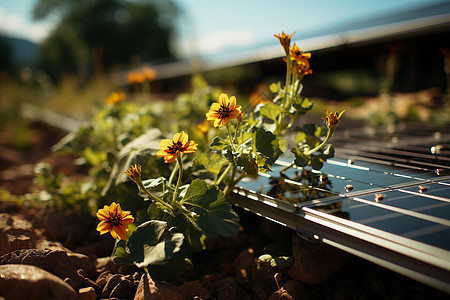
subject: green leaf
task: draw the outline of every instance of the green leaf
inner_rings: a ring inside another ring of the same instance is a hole
[[[197,252],[202,251],[206,249],[206,237],[198,226],[196,222],[192,221],[192,218],[188,218],[182,214],[177,214],[174,220],[174,224],[180,231],[184,233],[185,237],[184,245],[188,246],[192,251]]]
[[[155,179],[150,179],[142,181],[145,188],[151,193],[157,197],[162,197],[164,193],[165,189],[165,179],[164,177],[160,177]],[[151,200],[147,194],[142,191],[139,191],[139,195],[147,200]]]
[[[228,145],[225,140],[217,136],[213,139],[213,140],[210,145],[210,148],[215,152],[219,154],[224,150],[226,149]]]
[[[325,161],[330,158],[333,158],[335,154],[335,151],[333,146],[331,145],[333,144],[326,144],[322,150],[320,157]]]
[[[290,151],[294,154],[295,157],[294,162],[296,166],[300,167],[304,167],[308,165],[309,161],[309,157],[303,154],[298,148],[295,148]]]
[[[199,228],[202,230],[206,237],[212,237],[219,235],[226,237],[236,235],[240,226],[239,222],[239,218],[232,209],[231,205],[220,190],[214,185],[208,185],[203,181],[199,179],[195,179],[189,187],[182,201],[184,204],[192,206],[192,210],[198,215],[197,223]]]
[[[218,174],[223,167],[225,163],[229,162],[224,158],[215,153],[202,153],[196,157],[194,163],[202,165],[202,166],[210,172],[214,174]]]
[[[173,233],[168,230],[166,222],[154,220],[152,220],[142,224],[136,228],[136,231],[130,236],[127,244],[129,251],[129,256],[139,268],[150,266],[148,265],[161,265],[166,263],[173,255],[179,251],[184,239],[183,233]]]
[[[278,83],[273,83],[269,85],[269,88],[271,92],[275,94],[276,93],[281,89],[281,85],[279,81]]]
[[[258,152],[264,156],[266,161],[266,165],[269,164],[269,167],[275,162],[282,153],[280,148],[280,144],[278,138],[273,133],[262,128],[254,128],[253,131],[253,139],[252,139],[254,151]]]
[[[236,162],[238,166],[242,168],[247,174],[252,175],[257,175],[258,173],[258,166],[255,160],[251,156],[247,154],[244,154],[239,156]]]
[[[125,249],[126,249],[126,241],[122,240],[116,240],[114,248],[114,257],[113,259],[114,263],[122,265],[128,265],[133,264],[133,260],[129,257]]]
[[[128,265],[133,264],[133,260],[128,256],[124,247],[116,247],[115,249],[113,261],[114,261],[114,263],[121,265]]]
[[[136,164],[145,165],[150,157],[155,154],[159,149],[159,143],[161,139],[161,132],[157,129],[150,129],[149,131],[124,146],[119,153],[118,160],[113,167],[108,181],[101,195],[105,195],[111,188],[129,180],[128,176],[124,172],[132,165]]]
[[[283,109],[283,108],[273,103],[268,103],[266,104],[260,108],[260,114],[272,120],[276,121],[277,118],[280,113],[282,113]]]
[[[320,170],[323,166],[323,160],[317,155],[313,155],[315,154],[311,155],[311,166],[316,170]]]
[[[313,102],[310,101],[309,98],[305,97],[299,97],[295,100],[297,100],[293,105],[296,110],[300,112],[304,112],[312,109],[314,105]]]

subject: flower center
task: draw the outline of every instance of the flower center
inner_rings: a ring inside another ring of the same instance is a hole
[[[168,148],[167,152],[170,154],[174,154],[180,151],[184,150],[184,148],[181,142],[177,141],[179,142],[174,143],[170,146]]]
[[[108,222],[109,223],[111,227],[118,226],[122,225],[121,224],[122,219],[120,215],[118,214],[112,214],[114,215],[110,215]]]
[[[228,105],[222,105],[219,109],[218,113],[222,119],[227,118],[229,118],[230,114],[233,111],[231,110],[230,109]]]

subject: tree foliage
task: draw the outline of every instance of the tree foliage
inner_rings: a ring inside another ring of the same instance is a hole
[[[167,60],[173,58],[170,48],[170,43],[174,30],[174,24],[179,11],[172,1],[153,0],[149,1],[97,0],[80,1],[76,0],[39,0],[34,9],[34,18],[41,19],[57,15],[60,19],[53,31],[43,43],[40,55],[40,66],[56,77],[63,73],[72,73],[94,69],[94,72],[106,71],[114,67],[128,64],[132,61],[154,61]]]

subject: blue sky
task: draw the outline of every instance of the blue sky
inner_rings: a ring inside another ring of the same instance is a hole
[[[174,0],[184,12],[183,16],[179,21],[178,49],[187,56],[199,53],[207,55],[217,53],[231,47],[238,48],[244,48],[277,41],[273,39],[273,34],[283,31],[289,33],[295,31],[305,33],[358,20],[404,10],[427,3],[442,2],[443,0],[312,0],[200,0]],[[51,29],[55,19],[38,22],[32,21],[31,14],[33,7],[37,0],[0,0],[0,32],[38,42],[45,38]]]

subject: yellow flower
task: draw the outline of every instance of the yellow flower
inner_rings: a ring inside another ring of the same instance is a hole
[[[287,35],[283,32],[279,35],[273,35],[279,39],[280,43],[287,54],[289,52],[289,48],[291,40],[291,38],[295,32],[295,30],[291,35]]]
[[[188,141],[188,136],[183,130],[182,132],[174,134],[173,139],[165,139],[160,142],[160,146],[161,150],[158,151],[156,155],[159,157],[164,157],[165,163],[170,163],[176,160],[178,153],[194,153],[197,149],[197,144],[193,141]]]
[[[238,116],[241,112],[241,106],[236,104],[236,98],[233,96],[229,98],[225,93],[221,93],[219,97],[218,102],[212,104],[208,113],[206,114],[207,120],[214,121],[214,127],[220,127],[227,124],[230,121]]]
[[[204,122],[197,125],[197,130],[201,133],[205,135],[208,133],[210,126],[208,121],[206,119]]]
[[[109,97],[105,100],[105,103],[109,105],[114,105],[120,102],[126,98],[126,94],[121,92],[120,93],[116,92],[112,92]]]
[[[133,165],[135,166],[131,165],[129,169],[127,169],[124,173],[128,175],[130,178],[131,179],[136,182],[141,180],[141,166],[138,164]]]
[[[102,234],[110,232],[114,239],[120,239],[125,240],[127,239],[126,234],[128,230],[128,225],[134,221],[130,211],[122,211],[120,205],[114,202],[109,206],[105,205],[103,209],[99,209],[97,213],[97,217],[100,221],[97,227],[97,231],[98,231]]]
[[[322,119],[326,120],[327,127],[334,130],[338,124],[341,117],[346,110],[346,109],[343,111],[339,113],[337,112],[333,113],[330,109],[328,112],[324,109],[323,109],[326,115],[326,117],[322,117]]]
[[[311,53],[307,52],[307,53],[302,51],[296,44],[295,42],[291,48],[290,46],[290,52],[291,60],[298,60],[307,59],[311,58]]]

